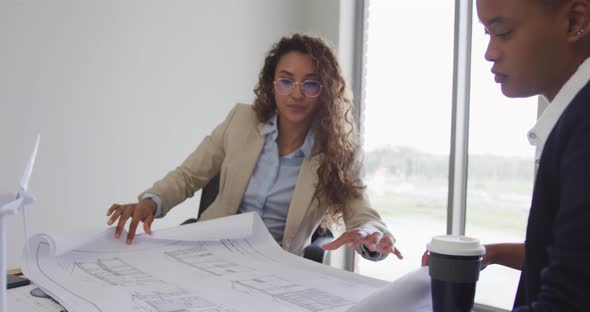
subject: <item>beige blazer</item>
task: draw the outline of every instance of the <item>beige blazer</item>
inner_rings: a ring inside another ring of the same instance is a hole
[[[222,123],[216,127],[210,135],[206,137],[192,154],[179,166],[139,196],[140,199],[146,192],[158,195],[162,202],[162,217],[175,206],[193,195],[197,191],[206,185],[211,178],[220,173],[220,182],[219,193],[216,199],[202,215],[200,220],[207,220],[237,214],[249,181],[266,139],[259,133],[264,124],[259,122],[251,105],[237,104]],[[286,251],[302,256],[304,247],[310,243],[311,236],[325,215],[327,207],[321,200],[314,199],[315,186],[318,180],[316,172],[320,159],[324,156],[320,153],[303,161],[289,208],[282,246]],[[366,194],[363,192],[363,197],[348,202],[343,209],[343,219],[347,229],[362,227],[372,232],[377,230],[391,236],[377,212],[370,207]]]

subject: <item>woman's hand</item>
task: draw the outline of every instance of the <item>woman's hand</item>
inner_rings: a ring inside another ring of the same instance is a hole
[[[328,250],[334,250],[340,248],[343,244],[350,248],[355,248],[362,244],[370,251],[374,252],[376,251],[384,255],[391,253],[395,254],[399,259],[403,259],[401,252],[395,248],[392,237],[388,235],[384,235],[381,232],[377,231],[370,234],[364,230],[358,229],[354,229],[344,233],[334,241],[322,246],[323,249]]]
[[[137,203],[122,205],[114,204],[108,209],[106,214],[110,217],[107,223],[108,225],[112,225],[118,220],[115,236],[116,240],[120,238],[123,230],[128,219],[131,217],[131,221],[127,237],[126,244],[131,244],[134,238],[137,227],[140,221],[143,222],[144,233],[151,234],[151,227],[157,207],[156,203],[150,199],[143,199]]]

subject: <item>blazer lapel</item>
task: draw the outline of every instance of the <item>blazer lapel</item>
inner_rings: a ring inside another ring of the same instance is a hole
[[[295,188],[289,208],[286,223],[283,241],[283,247],[289,248],[288,244],[297,233],[305,215],[310,207],[311,202],[316,189],[317,180],[318,182],[316,171],[318,166],[319,156],[318,154],[310,159],[305,159],[302,164]]]
[[[254,131],[250,131],[244,143],[242,153],[238,156],[241,160],[236,162],[236,165],[241,166],[241,168],[236,168],[235,175],[231,177],[231,192],[234,193],[230,197],[232,201],[227,207],[231,210],[230,215],[236,214],[238,211],[243,197],[250,179],[265,142],[265,138],[260,135],[260,129],[264,124],[259,124]]]

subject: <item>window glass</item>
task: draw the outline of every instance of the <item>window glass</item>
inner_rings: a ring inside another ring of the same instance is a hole
[[[357,269],[360,273],[382,279],[393,280],[420,266],[420,259],[430,238],[446,232],[449,151],[451,122],[454,4],[449,1],[406,1],[372,0],[369,5],[366,65],[366,81],[364,115],[365,180],[372,205],[377,209],[398,241],[397,246],[406,258],[402,262],[393,256],[377,263],[358,258]]]

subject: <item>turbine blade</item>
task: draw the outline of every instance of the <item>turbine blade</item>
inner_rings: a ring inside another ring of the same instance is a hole
[[[21,191],[25,191],[26,192],[28,187],[32,172],[36,158],[40,140],[40,134],[38,134],[36,140],[33,151],[28,162],[24,173],[22,179],[21,177],[20,185]]]
[[[19,198],[17,199],[12,201],[0,207],[0,216],[16,214],[18,212],[19,208],[23,206],[23,204],[24,198]]]

